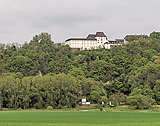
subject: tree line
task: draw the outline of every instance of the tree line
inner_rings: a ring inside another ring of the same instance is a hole
[[[39,108],[39,109],[44,108],[48,106],[52,106],[54,108],[60,108],[64,107],[68,108],[72,108],[76,107],[76,104],[80,102],[80,101],[83,97],[85,94],[85,96],[91,93],[89,101],[90,100],[95,100],[95,102],[97,102],[93,96],[97,98],[96,94],[100,95],[97,100],[99,100],[101,92],[103,92],[99,87],[103,86],[100,83],[93,80],[88,80],[84,79],[80,82],[77,82],[75,78],[69,74],[68,74],[61,73],[53,76],[49,74],[46,74],[48,75],[42,77],[38,76],[34,76],[26,77],[21,78],[21,76],[17,76],[13,74],[9,76],[4,76],[0,78],[0,108],[13,108],[15,109],[20,108],[24,108],[24,109],[32,107]],[[100,94],[97,93],[98,89],[100,93]],[[105,93],[102,95],[105,96]],[[20,73],[17,75],[21,75]]]
[[[42,108],[48,105],[52,105],[55,108],[59,106],[75,107],[82,97],[86,97],[88,101],[95,103],[102,101],[102,99],[108,99],[113,101],[115,98],[118,105],[121,100],[115,97],[120,95],[118,93],[125,97],[123,101],[128,97],[139,95],[145,96],[154,99],[157,104],[160,104],[160,36],[160,32],[151,32],[149,39],[134,39],[130,41],[122,46],[114,47],[110,49],[101,48],[97,49],[77,51],[73,53],[68,45],[60,44],[61,43],[55,44],[51,39],[51,35],[47,33],[43,33],[34,36],[30,43],[26,43],[20,48],[15,45],[16,44],[8,45],[0,44],[0,86],[1,94],[0,98],[2,107],[31,107]],[[28,98],[24,98],[22,89],[23,85],[30,87],[24,89],[31,95],[27,95]],[[57,92],[48,91],[47,87],[52,85]],[[41,71],[43,77],[37,76],[38,71]],[[65,95],[60,94],[62,88],[64,88]],[[59,84],[64,78],[64,85]],[[65,89],[71,85],[72,89]],[[67,78],[72,79],[72,83]],[[46,100],[54,100],[49,102]],[[49,95],[47,98],[47,91]],[[28,81],[28,84],[24,83]],[[17,93],[12,93],[17,91]],[[61,80],[57,79],[61,78]]]

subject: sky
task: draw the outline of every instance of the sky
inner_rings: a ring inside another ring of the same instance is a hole
[[[0,43],[15,43],[22,44],[25,42],[30,42],[34,36],[39,34],[43,32],[46,32],[52,35],[52,40],[57,43],[65,42],[66,39],[73,38],[86,38],[90,34],[94,34],[97,32],[104,32],[109,40],[122,39],[127,35],[132,34],[145,34],[149,35],[152,31],[160,31],[160,18],[159,14],[160,10],[160,0],[1,0],[0,5]]]

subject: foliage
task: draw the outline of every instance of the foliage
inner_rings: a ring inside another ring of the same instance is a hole
[[[100,111],[103,111],[103,107],[100,107]]]
[[[118,102],[117,99],[113,99],[111,102],[111,106],[112,104],[115,108],[116,107]]]
[[[52,106],[48,106],[47,109],[48,110],[53,110],[53,107]]]
[[[86,97],[88,102],[98,103],[107,98],[112,99],[119,104],[121,101],[125,101],[125,96],[133,96],[139,94],[151,97],[155,100],[157,104],[160,104],[160,45],[159,32],[154,32],[150,34],[150,39],[138,39],[133,37],[131,41],[123,46],[113,47],[110,49],[99,48],[99,49],[77,51],[73,53],[68,45],[58,44],[54,43],[51,39],[51,35],[47,33],[43,33],[33,36],[33,39],[29,43],[25,43],[21,48],[16,44],[0,44],[0,109],[5,107],[16,109],[20,107],[24,109],[32,107],[41,108],[46,108],[47,106],[51,106],[56,109],[58,105],[65,106],[69,108],[74,107],[80,102],[82,97]],[[37,76],[40,70],[42,76]]]
[[[5,76],[0,78],[0,106],[16,109],[20,107],[25,109],[31,107],[33,107],[41,109],[46,106],[52,106],[55,108],[62,108],[62,106],[67,106],[68,108],[75,107],[76,105],[79,101],[81,97],[81,90],[75,80],[71,75],[62,73],[63,74],[58,74],[54,76],[50,76],[50,75],[42,77],[38,76],[32,77],[25,77],[20,80],[19,78],[15,78],[14,76]]]
[[[20,108],[18,108],[17,111],[22,111],[22,109]]]
[[[154,31],[150,34],[150,38],[153,39],[160,39],[160,32],[156,32]]]
[[[96,91],[92,91],[90,95],[91,99],[93,102],[94,103],[98,103],[98,102],[100,99],[100,94]]]
[[[101,101],[105,103],[105,104],[109,101],[107,97],[106,96],[102,96],[101,99]]]
[[[127,101],[130,105],[132,107],[136,109],[138,109],[151,108],[152,106],[155,102],[155,100],[148,96],[140,95],[132,95],[134,96],[129,96],[127,97]]]
[[[2,108],[2,111],[8,111],[8,108]]]
[[[130,42],[133,41],[138,40],[138,37],[137,37],[133,35],[134,36],[129,37],[128,41]]]
[[[120,102],[125,102],[126,101],[126,97],[128,97],[119,91],[117,93],[110,96],[109,99],[111,101],[117,102],[116,101],[118,102],[118,105],[120,105]],[[116,104],[115,102],[114,104]]]

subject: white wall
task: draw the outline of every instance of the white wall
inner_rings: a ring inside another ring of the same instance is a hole
[[[107,49],[110,49],[111,48],[110,45],[118,45],[116,44],[105,44],[103,43],[109,42],[106,37],[94,37],[98,40],[70,40],[64,43],[67,44],[72,48],[80,48],[82,50],[88,49],[88,50],[93,48],[96,49],[100,47],[104,47],[103,46]]]

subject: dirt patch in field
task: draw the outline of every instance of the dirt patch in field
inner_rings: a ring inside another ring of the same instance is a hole
[[[95,108],[95,106],[91,106],[83,105],[85,106],[80,106],[76,108],[78,109],[91,109]]]

